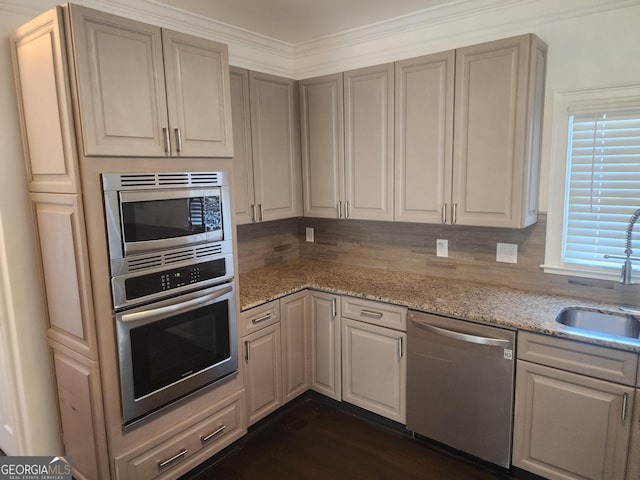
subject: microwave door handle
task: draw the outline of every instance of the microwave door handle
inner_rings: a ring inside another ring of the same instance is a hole
[[[120,321],[124,323],[139,322],[150,318],[168,314],[178,314],[191,309],[194,307],[204,304],[212,300],[231,292],[232,288],[233,287],[229,286],[222,289],[202,297],[200,297],[174,305],[170,305],[149,310],[122,314]]]

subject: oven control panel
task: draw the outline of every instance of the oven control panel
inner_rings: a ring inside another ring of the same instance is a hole
[[[124,282],[127,300],[132,300],[163,292],[167,292],[175,289],[208,281],[217,278],[225,276],[227,272],[225,259],[217,259],[186,266],[127,278]]]

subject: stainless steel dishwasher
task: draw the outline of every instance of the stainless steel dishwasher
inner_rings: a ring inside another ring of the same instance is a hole
[[[515,331],[410,310],[407,338],[408,357],[407,372],[407,428],[416,433],[505,468],[510,468],[513,413],[515,347]]]

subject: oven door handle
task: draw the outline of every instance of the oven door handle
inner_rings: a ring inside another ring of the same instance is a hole
[[[170,305],[149,310],[145,310],[137,312],[121,314],[120,321],[124,323],[129,323],[142,321],[154,317],[163,316],[169,314],[178,314],[186,311],[220,297],[232,291],[232,286],[228,286],[219,290],[206,295],[202,297],[200,297],[173,305]]]

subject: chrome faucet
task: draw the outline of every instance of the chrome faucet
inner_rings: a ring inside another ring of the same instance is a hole
[[[626,260],[622,268],[620,283],[626,285],[632,284],[632,260],[636,261],[640,260],[638,257],[632,257],[632,247],[631,249],[633,227],[640,217],[640,207],[632,215],[629,220],[626,231],[625,255],[624,257],[611,255],[605,255],[604,258],[613,258]]]

